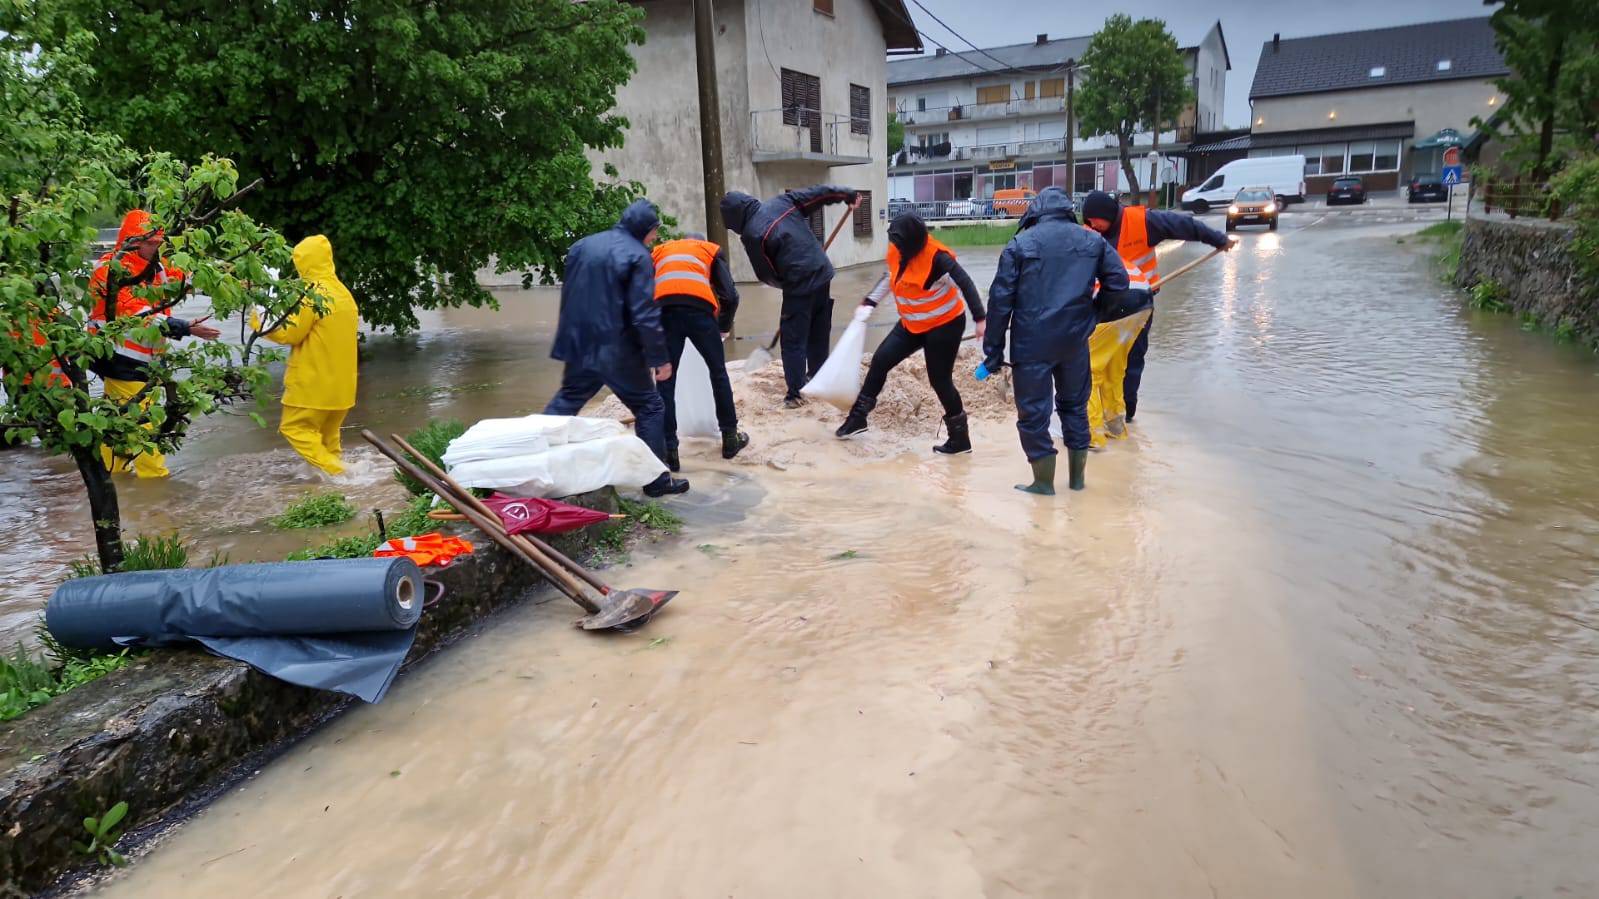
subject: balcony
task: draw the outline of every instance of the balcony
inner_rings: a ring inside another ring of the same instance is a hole
[[[1011,143],[1002,143],[998,144],[977,145],[966,148],[969,152],[967,158],[974,160],[990,160],[1011,158],[1019,155],[1017,151],[1018,145]]]
[[[1065,115],[1065,97],[1045,97],[1029,99],[1015,99],[1000,103],[968,104],[931,108],[924,110],[898,110],[899,119],[907,125],[934,125],[957,121],[979,121],[1040,115]]]
[[[862,120],[852,120],[850,116],[802,107],[751,111],[752,160],[757,164],[776,163],[801,163],[825,167],[873,163],[871,122]]]

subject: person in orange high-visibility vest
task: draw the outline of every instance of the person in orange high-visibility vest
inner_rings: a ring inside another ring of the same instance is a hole
[[[661,325],[665,334],[672,376],[656,385],[665,406],[666,463],[672,473],[680,470],[676,409],[677,373],[686,342],[691,343],[707,365],[722,443],[722,458],[732,459],[751,442],[748,435],[739,431],[731,385],[726,368],[723,341],[731,332],[740,298],[725,254],[720,246],[707,240],[703,234],[691,233],[685,238],[659,243],[651,250],[655,269],[654,297],[660,309]]]
[[[881,299],[892,294],[899,320],[877,348],[857,399],[836,434],[841,439],[868,431],[868,418],[891,370],[919,350],[925,354],[928,380],[942,404],[948,435],[946,442],[933,448],[936,453],[952,455],[970,452],[972,448],[962,399],[953,381],[954,366],[965,329],[968,311],[973,318],[978,339],[984,335],[986,314],[979,290],[950,249],[929,234],[924,222],[913,212],[903,213],[890,222],[886,272],[856,312],[857,319],[867,317]]]
[[[1082,212],[1085,225],[1102,235],[1117,250],[1136,289],[1147,286],[1152,298],[1158,295],[1160,284],[1156,246],[1165,240],[1198,241],[1220,249],[1229,250],[1234,244],[1225,234],[1207,226],[1187,214],[1148,209],[1141,206],[1123,207],[1117,199],[1104,191],[1093,191],[1083,199]],[[1153,319],[1153,310],[1128,351],[1123,387],[1127,421],[1134,419]],[[1120,430],[1119,417],[1112,414],[1107,426],[1113,434]]]

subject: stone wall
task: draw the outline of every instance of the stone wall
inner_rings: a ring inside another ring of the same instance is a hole
[[[71,845],[84,837],[81,822],[120,801],[129,802],[128,826],[148,833],[195,810],[236,780],[351,705],[349,697],[292,686],[258,673],[241,663],[212,656],[198,650],[168,649],[150,652],[127,667],[59,697],[43,707],[0,725],[0,897],[28,895],[47,889],[61,874],[91,861]],[[534,570],[475,531],[467,534],[476,550],[448,568],[426,573],[444,584],[447,593],[424,613],[405,669],[465,634],[490,614],[516,603],[560,598]],[[585,558],[603,524],[555,538],[551,544],[572,557]],[[579,504],[615,513],[619,500],[610,489],[574,498]],[[583,613],[573,605],[573,619]]]
[[[1470,219],[1465,224],[1460,262],[1454,282],[1464,289],[1489,280],[1503,288],[1503,298],[1518,312],[1530,312],[1547,328],[1569,327],[1580,341],[1599,346],[1599,286],[1584,283],[1568,250],[1572,232],[1567,226],[1540,220],[1509,221]]]

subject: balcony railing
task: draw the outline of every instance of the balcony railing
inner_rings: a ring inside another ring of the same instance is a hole
[[[1017,145],[1012,143],[1002,143],[998,144],[976,145],[969,148],[969,158],[976,160],[988,160],[1009,158],[1017,155]]]
[[[805,107],[752,110],[750,132],[754,162],[807,161],[830,165],[864,164],[871,162],[872,152],[871,122],[867,120]]]
[[[897,111],[901,121],[908,125],[927,125],[959,121],[976,121],[1036,115],[1065,114],[1065,97],[1043,97],[1028,99],[1015,99],[1003,102],[965,104],[916,110],[901,109]]]

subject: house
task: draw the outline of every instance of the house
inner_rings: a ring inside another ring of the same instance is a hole
[[[1070,185],[1075,192],[1122,187],[1116,139],[1112,136],[1074,134],[1072,148],[1074,173],[1067,173],[1066,148],[1068,73],[1080,83],[1092,78],[1092,72],[1073,66],[1087,48],[1091,37],[1053,38],[1041,33],[1032,42],[957,53],[939,49],[932,54],[888,62],[888,101],[906,127],[906,150],[890,161],[889,189],[892,200],[914,202],[928,214],[942,214],[945,201],[990,200],[1001,189]],[[1182,49],[1196,100],[1171,118],[1175,125],[1160,135],[1161,151],[1181,149],[1196,132],[1221,128],[1227,72],[1232,68],[1220,21]],[[1144,157],[1153,145],[1153,133],[1135,135],[1137,173],[1142,187],[1148,185],[1149,164]],[[1178,167],[1176,178],[1183,179],[1182,159],[1168,159]]]
[[[886,252],[886,133],[885,65],[888,53],[922,50],[920,40],[904,0],[715,0],[715,41],[725,187],[765,197],[796,187],[828,182],[858,188],[868,195],[829,252],[836,265],[881,261]],[[596,178],[609,163],[621,179],[642,182],[650,198],[685,231],[706,230],[697,88],[693,2],[689,0],[639,0],[645,15],[646,42],[632,50],[638,71],[618,93],[616,112],[630,122],[623,147],[592,155]],[[813,230],[831,229],[848,210],[836,205],[812,220]],[[754,279],[742,250],[730,253],[738,280]]]
[[[1455,140],[1470,144],[1475,138],[1450,138],[1448,131],[1470,136],[1473,117],[1490,118],[1505,98],[1493,83],[1508,72],[1487,16],[1395,27],[1286,39],[1277,36],[1263,44],[1251,92],[1252,122],[1250,134],[1216,150],[1258,156],[1303,154],[1306,158],[1307,191],[1319,195],[1339,174],[1361,174],[1369,190],[1395,189],[1413,173],[1439,170],[1442,148]],[[1211,151],[1211,147],[1195,146],[1193,152]]]

